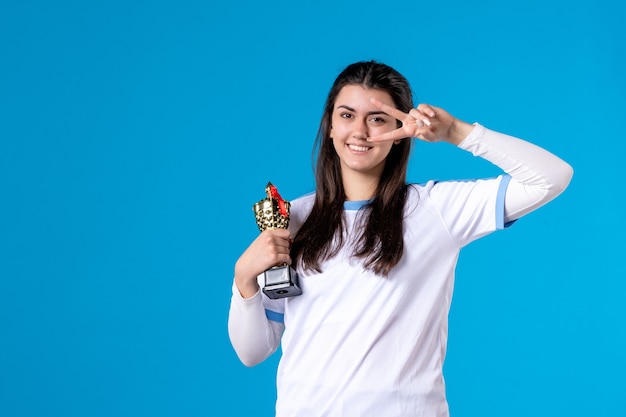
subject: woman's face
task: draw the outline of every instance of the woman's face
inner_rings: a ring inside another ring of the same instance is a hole
[[[386,91],[366,88],[360,85],[347,85],[342,88],[336,98],[331,119],[331,126],[330,135],[335,149],[339,157],[343,176],[359,173],[379,178],[383,172],[385,160],[391,149],[393,142],[385,142],[369,143],[366,139],[370,136],[387,132],[397,128],[396,119],[384,113],[370,102],[370,98],[375,98],[382,102],[395,107],[392,98]]]

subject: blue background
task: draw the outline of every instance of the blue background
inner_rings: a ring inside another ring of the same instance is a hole
[[[375,59],[388,63],[408,77],[420,101],[440,105],[461,119],[530,140],[571,162],[576,174],[565,194],[504,232],[495,233],[467,247],[461,254],[450,321],[449,349],[445,370],[452,416],[626,416],[626,329],[623,199],[625,64],[625,4],[611,1],[375,1],[227,2],[179,1],[39,2],[24,0],[0,2],[0,416],[273,416],[276,355],[257,367],[245,368],[230,347],[226,327],[233,267],[238,256],[258,234],[251,209],[271,180],[288,200],[313,189],[311,150],[326,93],[338,72],[354,60]],[[450,145],[417,143],[410,167],[410,181],[497,175],[499,169]]]

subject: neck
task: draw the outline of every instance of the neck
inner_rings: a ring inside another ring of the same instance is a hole
[[[347,202],[348,201],[358,201],[371,199],[375,194],[378,186],[379,178],[378,176],[371,176],[364,174],[353,173],[347,176],[344,173],[343,180],[343,184]]]

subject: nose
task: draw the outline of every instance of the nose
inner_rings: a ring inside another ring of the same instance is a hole
[[[354,126],[355,129],[353,133],[353,138],[361,140],[366,140],[368,136],[368,127],[366,121],[367,120],[362,120]]]

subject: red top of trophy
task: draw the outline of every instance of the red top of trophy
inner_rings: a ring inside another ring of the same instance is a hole
[[[279,211],[281,216],[285,217],[289,216],[286,207],[285,202],[278,192],[277,188],[272,184],[268,183],[266,190],[267,190],[268,196],[270,198],[276,199],[278,203]]]

